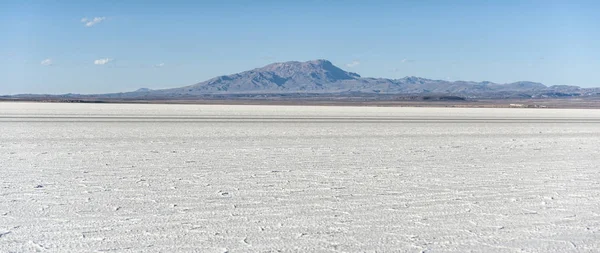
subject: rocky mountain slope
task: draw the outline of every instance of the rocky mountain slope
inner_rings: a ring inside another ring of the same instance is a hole
[[[587,90],[574,86],[556,86],[548,87],[540,83],[523,81],[505,84],[499,84],[491,82],[450,81],[429,79],[417,77],[406,77],[399,79],[373,78],[365,78],[355,73],[342,70],[326,60],[312,60],[314,61],[300,62],[294,61],[279,63],[275,63],[259,68],[231,75],[221,76],[196,84],[179,88],[159,90],[149,90],[134,92],[152,96],[190,96],[212,94],[279,94],[302,93],[358,93],[381,94],[435,94],[456,95],[466,97],[506,97],[567,96],[584,95]]]

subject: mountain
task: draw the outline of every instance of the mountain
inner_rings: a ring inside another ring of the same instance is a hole
[[[310,92],[325,93],[343,91],[341,84],[348,82],[355,82],[361,79],[359,75],[355,73],[345,71],[335,66],[331,62],[324,60],[316,60],[305,62],[288,62],[271,64],[264,67],[231,75],[217,77],[204,82],[185,87],[165,90],[162,92],[172,92],[190,94],[225,93],[278,93],[301,92]]]
[[[372,94],[436,94],[453,95],[467,97],[531,97],[548,95],[553,96],[560,96],[564,93],[582,93],[584,89],[574,86],[556,86],[548,87],[540,83],[523,81],[505,84],[499,84],[486,81],[480,82],[435,80],[417,77],[406,77],[399,79],[373,78],[362,77],[356,73],[346,71],[325,60],[314,60],[305,62],[292,61],[272,64],[259,68],[235,74],[216,77],[206,81],[188,86],[177,88],[158,90],[148,90],[127,95],[164,96],[172,97],[181,96],[191,97],[207,95],[262,94],[337,94],[357,93]]]
[[[314,60],[305,62],[294,61],[275,63],[259,68],[235,74],[216,77],[206,81],[184,87],[155,90],[144,88],[131,92],[91,95],[69,94],[68,98],[80,97],[86,98],[133,99],[177,99],[184,98],[188,99],[209,97],[230,98],[249,96],[271,96],[302,97],[337,96],[342,97],[350,95],[355,97],[366,96],[371,97],[375,96],[384,97],[392,95],[407,96],[452,96],[464,98],[535,98],[558,97],[591,96],[600,96],[600,88],[582,88],[575,86],[560,85],[548,87],[540,83],[524,81],[502,84],[485,81],[480,82],[435,80],[411,76],[398,79],[375,78],[363,77],[356,73],[346,71],[325,60]],[[22,95],[22,97],[31,97],[36,95]],[[67,95],[59,95],[60,99]]]

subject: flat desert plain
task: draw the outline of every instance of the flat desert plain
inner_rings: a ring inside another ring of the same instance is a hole
[[[273,106],[0,103],[0,252],[427,252],[592,252],[600,249],[600,110],[415,108]]]

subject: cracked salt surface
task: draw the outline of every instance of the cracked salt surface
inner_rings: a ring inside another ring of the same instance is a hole
[[[82,252],[105,251],[130,252],[259,252],[263,251],[350,252],[364,251],[451,252],[591,252],[600,247],[600,110],[484,109],[256,106],[81,104],[0,103],[0,252]]]

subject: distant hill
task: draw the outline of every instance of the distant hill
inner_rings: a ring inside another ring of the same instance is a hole
[[[419,95],[423,96],[436,95],[453,96],[467,98],[535,98],[589,96],[600,96],[600,88],[582,88],[575,86],[560,85],[548,87],[540,83],[524,81],[502,84],[485,81],[481,82],[435,80],[417,77],[406,77],[399,79],[376,78],[362,77],[356,73],[344,71],[327,60],[314,60],[305,62],[292,61],[272,64],[259,68],[235,74],[216,77],[206,81],[188,86],[177,88],[154,90],[143,88],[130,92],[79,96],[83,97],[133,99],[170,99],[215,96],[224,97],[246,95],[272,95],[277,94],[289,96],[307,96],[318,94],[324,94],[340,96],[347,94],[372,96],[378,94]],[[75,97],[72,93],[68,97]]]
[[[365,78],[356,73],[345,71],[326,60],[315,60],[304,62],[291,61],[289,62],[275,63],[259,68],[235,74],[216,77],[203,82],[188,86],[177,88],[147,91],[145,95],[156,96],[194,96],[210,94],[292,94],[305,93],[316,94],[327,93],[331,94],[354,93],[397,94],[440,94],[467,97],[536,97],[576,96],[585,95],[586,90],[575,86],[556,86],[548,87],[540,83],[523,81],[505,84],[499,84],[491,82],[450,81],[429,79],[417,77],[406,77],[399,79],[373,78]]]

